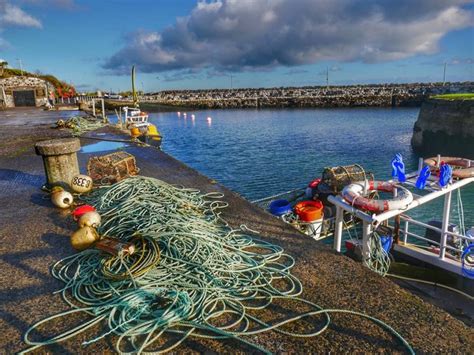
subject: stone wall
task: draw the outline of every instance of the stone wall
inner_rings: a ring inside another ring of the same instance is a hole
[[[428,155],[437,155],[435,154],[461,156],[474,159],[474,100],[454,100],[428,99],[423,103],[417,120],[415,124],[411,142],[414,149]]]
[[[140,98],[140,102],[151,102],[163,105],[191,107],[198,108],[228,108],[303,107],[362,107],[420,106],[422,101],[431,95],[447,93],[464,92],[472,92],[474,88],[474,82],[465,82],[463,83],[448,83],[444,85],[440,83],[394,84],[366,85],[319,87],[307,87],[265,88],[255,89],[251,88],[226,90],[227,89],[201,90],[169,90],[146,95]]]
[[[0,107],[5,107],[9,108],[14,107],[13,91],[20,90],[34,90],[35,96],[36,106],[44,106],[48,101],[48,93],[53,90],[52,85],[46,81],[35,77],[21,76],[14,76],[0,80]]]

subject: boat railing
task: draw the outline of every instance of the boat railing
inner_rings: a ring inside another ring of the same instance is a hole
[[[427,238],[415,233],[409,231],[409,225],[412,224],[423,228],[432,230],[442,235],[444,231],[440,228],[415,220],[409,216],[404,215],[400,215],[400,219],[404,221],[404,229],[400,229],[400,234],[403,236],[402,240],[403,244],[409,244],[408,237],[427,242],[430,244],[437,245],[439,248],[438,256],[442,259],[441,252],[443,250],[450,250],[456,253],[462,254],[463,250],[461,245],[457,247],[447,244],[447,239],[440,238],[440,242]],[[445,233],[446,235],[461,239],[468,242],[474,242],[474,240],[468,236],[447,230]],[[414,244],[413,247],[421,247],[418,245]]]
[[[327,199],[336,206],[336,214],[334,238],[334,248],[340,253],[342,245],[343,215],[346,211],[362,221],[362,241],[361,245],[363,258],[368,260],[370,253],[370,237],[375,229],[382,223],[386,223],[390,220],[398,216],[405,221],[405,229],[400,230],[404,243],[408,244],[408,237],[412,237],[439,246],[439,251],[437,251],[437,255],[431,251],[422,251],[422,247],[414,245],[411,246],[411,255],[424,261],[437,265],[441,265],[453,262],[451,254],[446,259],[446,251],[451,250],[456,253],[462,253],[461,244],[458,248],[448,244],[448,236],[460,238],[465,241],[473,242],[469,237],[450,231],[449,227],[452,192],[461,188],[474,182],[474,178],[470,177],[455,181],[448,185],[442,188],[433,186],[428,189],[427,194],[423,195],[413,194],[413,200],[409,205],[402,209],[396,209],[377,214],[372,214],[355,208],[349,204],[340,196],[331,196]],[[441,229],[413,219],[405,215],[408,211],[441,197],[444,197],[444,204],[441,225]],[[441,236],[439,242],[434,241],[412,232],[408,227],[412,224],[439,232]],[[401,185],[411,185],[414,174],[409,174],[408,183],[398,183]],[[457,272],[461,272],[460,266],[450,268]],[[395,245],[395,249],[404,245]]]

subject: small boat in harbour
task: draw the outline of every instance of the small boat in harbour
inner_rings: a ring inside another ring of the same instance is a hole
[[[392,174],[393,179],[386,181],[377,181],[359,165],[342,166],[324,169],[322,176],[309,183],[307,187],[255,201],[253,202],[317,241],[333,236],[333,248],[340,253],[344,245],[347,252],[381,275],[387,275],[391,260],[398,260],[418,265],[427,265],[436,270],[455,276],[460,286],[470,294],[474,294],[474,226],[474,221],[465,221],[461,193],[461,188],[474,184],[474,177],[471,172],[473,166],[470,160],[462,158],[445,159],[438,157],[424,160],[420,157],[418,170],[405,174],[403,164],[403,173]],[[444,207],[441,214],[427,221],[421,221],[416,218],[420,213],[411,213],[427,203],[444,197]],[[455,216],[458,224],[451,223]],[[393,159],[392,168],[398,165]],[[451,201],[457,206],[451,208]]]
[[[133,139],[136,139],[153,146],[159,148],[161,147],[162,137],[156,126],[148,121],[149,117],[148,113],[140,110],[138,98],[135,88],[135,66],[133,66],[131,75],[132,81],[133,107],[122,107],[125,115],[125,128],[129,130]]]

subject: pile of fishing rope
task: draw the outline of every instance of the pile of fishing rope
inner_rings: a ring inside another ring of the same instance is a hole
[[[209,339],[237,339],[259,351],[268,351],[244,338],[271,330],[295,337],[312,337],[322,333],[330,324],[329,313],[348,313],[369,319],[390,332],[413,354],[412,348],[393,328],[379,320],[362,313],[347,310],[325,309],[299,296],[303,289],[299,280],[290,272],[296,261],[280,247],[258,239],[253,231],[243,226],[233,230],[220,216],[220,211],[228,205],[219,200],[223,195],[216,193],[201,194],[198,190],[176,187],[156,179],[144,177],[131,177],[113,185],[97,189],[83,199],[94,206],[101,215],[103,222],[99,230],[101,235],[113,236],[124,242],[134,242],[136,249],[134,254],[113,256],[92,248],[59,260],[52,268],[52,275],[66,284],[60,292],[72,309],[49,317],[33,325],[25,335],[25,341],[32,347],[26,351],[68,339],[100,323],[107,324],[107,329],[82,345],[90,344],[112,334],[117,336],[116,352],[162,352],[172,350],[189,337]],[[83,311],[91,316],[87,321],[47,340],[35,341],[30,339],[30,334],[49,323]],[[281,321],[266,322],[257,314],[275,301],[282,299],[302,303],[311,309]],[[281,327],[312,316],[317,318],[316,324],[325,323],[318,329],[300,333]]]
[[[65,120],[60,119],[56,123],[56,128],[67,128],[72,129],[72,134],[74,137],[79,136],[86,132],[92,131],[101,128],[107,124],[100,120],[92,119],[80,116],[75,116]]]

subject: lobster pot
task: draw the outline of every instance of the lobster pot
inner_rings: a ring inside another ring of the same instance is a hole
[[[329,167],[325,168],[322,175],[322,183],[328,187],[332,192],[337,193],[341,192],[344,187],[354,182],[362,181],[369,179],[373,180],[373,173],[366,173],[364,169],[358,163],[353,165],[343,166]]]
[[[138,167],[136,165],[136,161],[134,156],[126,152],[115,152],[108,155],[91,157],[87,164],[88,175],[93,179],[96,185],[111,184],[122,180],[127,177],[137,175],[139,171]]]

